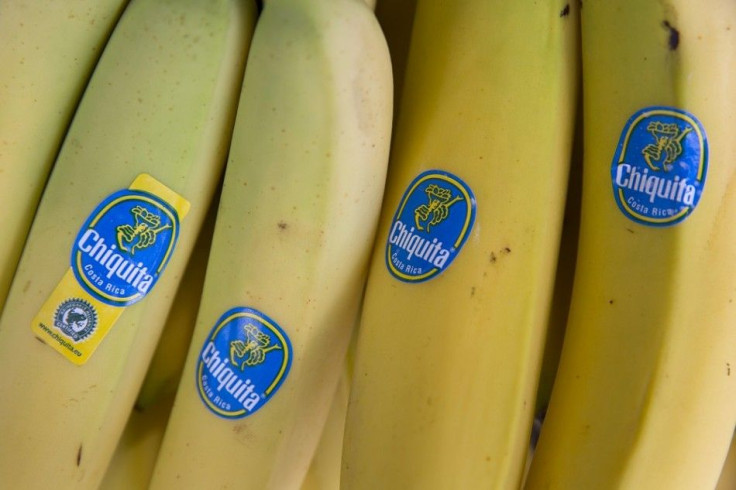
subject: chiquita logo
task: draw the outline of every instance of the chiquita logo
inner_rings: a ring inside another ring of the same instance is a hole
[[[664,107],[650,107],[634,113],[625,126],[615,153],[611,171],[615,201],[624,215],[636,222],[651,226],[669,226],[681,222],[694,210],[700,199],[706,179],[708,160],[708,153],[706,133],[698,120],[691,114],[679,109]]]
[[[107,304],[115,306],[126,306],[141,300],[153,288],[173,253],[179,234],[179,219],[175,210],[163,200],[147,192],[126,189],[113,194],[98,205],[83,225],[72,248],[71,265],[79,284],[94,297]]]
[[[424,172],[414,179],[405,192],[396,212],[390,228],[386,248],[386,263],[391,274],[402,281],[413,282],[421,282],[436,276],[446,269],[455,258],[468,237],[475,221],[476,203],[472,191],[461,179],[447,172],[435,170]]]
[[[272,320],[257,310],[245,307],[230,309],[220,317],[207,338],[200,353],[196,370],[197,389],[204,404],[214,413],[225,418],[237,419],[251,414],[263,406],[279,388],[289,373],[292,357],[292,348],[286,333]]]

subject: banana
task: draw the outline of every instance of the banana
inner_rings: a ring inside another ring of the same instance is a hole
[[[525,489],[585,489],[714,489],[735,426],[736,386],[736,297],[736,251],[733,246],[736,236],[736,142],[730,132],[736,121],[732,108],[736,105],[736,78],[732,77],[736,54],[736,3],[716,0],[706,2],[625,0],[614,2],[591,0],[582,9],[584,152],[580,239],[570,312],[560,362],[548,409]]]
[[[0,232],[3,238],[0,242],[0,308],[1,312],[42,191],[64,135],[85,86],[102,49],[127,0],[50,0],[38,1],[15,0],[0,3],[0,127]]]
[[[14,488],[93,489],[99,485],[134,402],[180,278],[214,192],[222,176],[256,10],[253,2],[200,0],[133,0],[127,7],[108,42],[73,119],[42,198],[0,321],[0,389],[4,394],[0,399],[0,473],[4,485]]]
[[[418,0],[383,209],[371,265],[356,346],[355,370],[347,416],[341,481],[343,489],[512,489],[520,485],[529,444],[535,396],[560,238],[573,134],[577,85],[577,2],[487,1],[446,2],[437,0]]]
[[[361,0],[267,0],[260,14],[249,55],[197,322],[182,378],[151,484],[151,489],[190,488],[300,489],[321,434],[340,375],[360,299],[384,189],[391,130],[392,98],[390,55],[374,14]]]
[[[131,412],[123,433],[119,441],[101,484],[98,490],[143,490],[147,489],[173,402],[175,394],[169,393],[162,396],[144,408],[137,407]]]

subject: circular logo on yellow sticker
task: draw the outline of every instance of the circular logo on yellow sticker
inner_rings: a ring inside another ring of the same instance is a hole
[[[72,339],[76,342],[80,342],[89,336],[95,329],[97,325],[97,314],[93,306],[88,302],[79,298],[75,298],[64,301],[60,304],[57,309],[54,316],[54,326],[58,328],[68,337]]]

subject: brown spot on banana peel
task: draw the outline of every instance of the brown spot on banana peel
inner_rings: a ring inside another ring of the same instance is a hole
[[[76,465],[79,466],[81,465],[82,451],[82,450],[83,447],[81,443],[78,449],[76,460]]]
[[[46,342],[41,338],[37,336],[34,336],[35,339],[43,344],[46,344]]]
[[[563,18],[569,16],[570,12],[570,7],[569,3],[565,5],[565,6],[560,13],[560,17]]]
[[[502,255],[507,255],[511,253],[511,248],[507,246],[503,248],[498,252]],[[489,259],[492,264],[497,262],[498,258],[498,256],[493,252],[491,252],[490,255]]]
[[[664,20],[662,24],[669,32],[668,45],[669,49],[673,51],[677,49],[679,45],[680,36],[678,31],[668,20]]]

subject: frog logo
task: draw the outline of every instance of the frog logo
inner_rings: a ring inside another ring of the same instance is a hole
[[[422,173],[413,180],[405,192],[392,221],[386,247],[386,262],[389,272],[397,279],[407,282],[419,282],[431,279],[445,270],[452,263],[469,236],[475,220],[476,208],[475,198],[469,186],[458,177],[448,172],[440,170],[429,170]]]
[[[632,221],[646,226],[663,227],[675,225],[688,217],[698,205],[705,185],[708,166],[708,147],[706,134],[702,125],[695,116],[683,110],[669,107],[653,106],[640,110],[630,117],[625,125],[615,152],[611,168],[611,176],[615,201],[621,212]]]
[[[151,212],[141,205],[137,205],[131,209],[130,213],[134,216],[134,225],[125,224],[116,227],[118,248],[134,256],[136,250],[141,250],[149,247],[155,244],[157,235],[161,232],[172,227],[170,223],[161,226],[161,217],[155,213]]]
[[[235,419],[248,416],[264,406],[282,385],[289,372],[293,355],[289,339],[285,331],[270,318],[258,310],[247,307],[237,307],[229,310],[220,317],[205,341],[197,361],[196,376],[197,390],[204,405],[213,413],[224,418]]]
[[[97,325],[97,313],[91,304],[84,300],[77,298],[73,298],[62,302],[58,307],[54,315],[54,326],[59,329],[69,338],[76,342],[81,342],[91,335]]]

